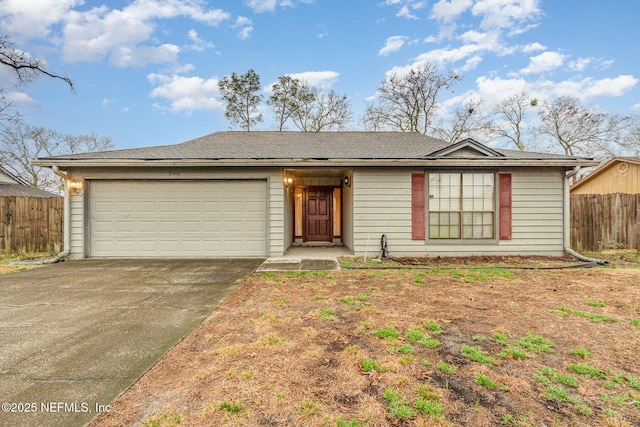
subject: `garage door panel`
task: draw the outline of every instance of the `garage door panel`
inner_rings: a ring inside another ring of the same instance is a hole
[[[249,180],[227,181],[91,181],[89,187],[89,238],[90,256],[118,257],[135,256],[147,257],[228,256],[265,256],[267,249],[267,181]]]
[[[136,222],[128,221],[122,221],[114,224],[116,231],[120,233],[122,232],[126,233],[127,232],[133,232],[136,230],[136,226],[137,226]]]

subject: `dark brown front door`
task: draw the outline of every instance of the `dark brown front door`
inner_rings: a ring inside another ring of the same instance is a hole
[[[329,187],[310,187],[305,190],[304,215],[304,242],[332,242],[332,212],[333,188]]]

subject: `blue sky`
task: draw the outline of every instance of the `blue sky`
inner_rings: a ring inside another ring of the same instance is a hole
[[[266,100],[270,84],[285,73],[349,97],[355,118],[352,129],[361,129],[357,120],[387,72],[404,70],[423,61],[434,61],[463,75],[463,81],[445,99],[442,114],[472,97],[483,99],[487,111],[504,97],[526,90],[541,101],[568,94],[611,113],[640,114],[639,60],[636,29],[640,8],[638,0],[601,1],[589,0],[232,0],[221,1],[185,0],[0,0],[0,29],[29,54],[43,58],[51,71],[68,75],[76,85],[75,94],[61,81],[41,78],[22,92],[13,91],[8,73],[0,70],[0,82],[30,124],[76,135],[90,133],[110,137],[117,149],[178,143],[229,127],[217,86],[218,80],[233,72],[242,74],[252,67],[260,76]],[[275,127],[265,106],[265,120],[257,129],[270,130]]]

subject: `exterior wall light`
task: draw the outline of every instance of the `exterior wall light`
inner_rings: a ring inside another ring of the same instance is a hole
[[[67,183],[67,189],[68,187],[70,193],[73,194],[82,194],[83,188],[83,181],[79,181],[69,180]]]
[[[345,177],[344,180],[344,184],[346,187],[350,187],[350,182],[349,177]]]

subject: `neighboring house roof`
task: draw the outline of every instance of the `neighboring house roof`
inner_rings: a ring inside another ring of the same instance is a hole
[[[40,159],[36,164],[42,166],[76,166],[146,165],[169,163],[176,165],[188,164],[259,165],[273,165],[286,166],[303,164],[307,166],[339,164],[346,165],[377,165],[424,164],[437,160],[440,165],[445,159],[453,164],[486,161],[502,164],[506,161],[520,164],[531,162],[537,165],[544,162],[564,166],[595,165],[592,159],[557,155],[490,148],[471,139],[465,140],[453,145],[443,141],[417,133],[389,132],[247,132],[232,131],[213,133],[181,144],[49,157]]]
[[[617,157],[611,159],[588,175],[576,182],[571,186],[571,192],[581,187],[585,184],[591,181],[597,177],[604,172],[621,163],[628,163],[635,164],[640,166],[640,157]]]
[[[21,184],[8,184],[0,183],[0,197],[7,197],[11,196],[20,197],[47,198],[57,197],[61,197],[60,195],[54,194],[40,189],[35,187],[25,186]]]
[[[29,184],[25,181],[12,173],[4,167],[0,165],[0,184],[10,183],[19,184],[24,186],[28,186]]]

